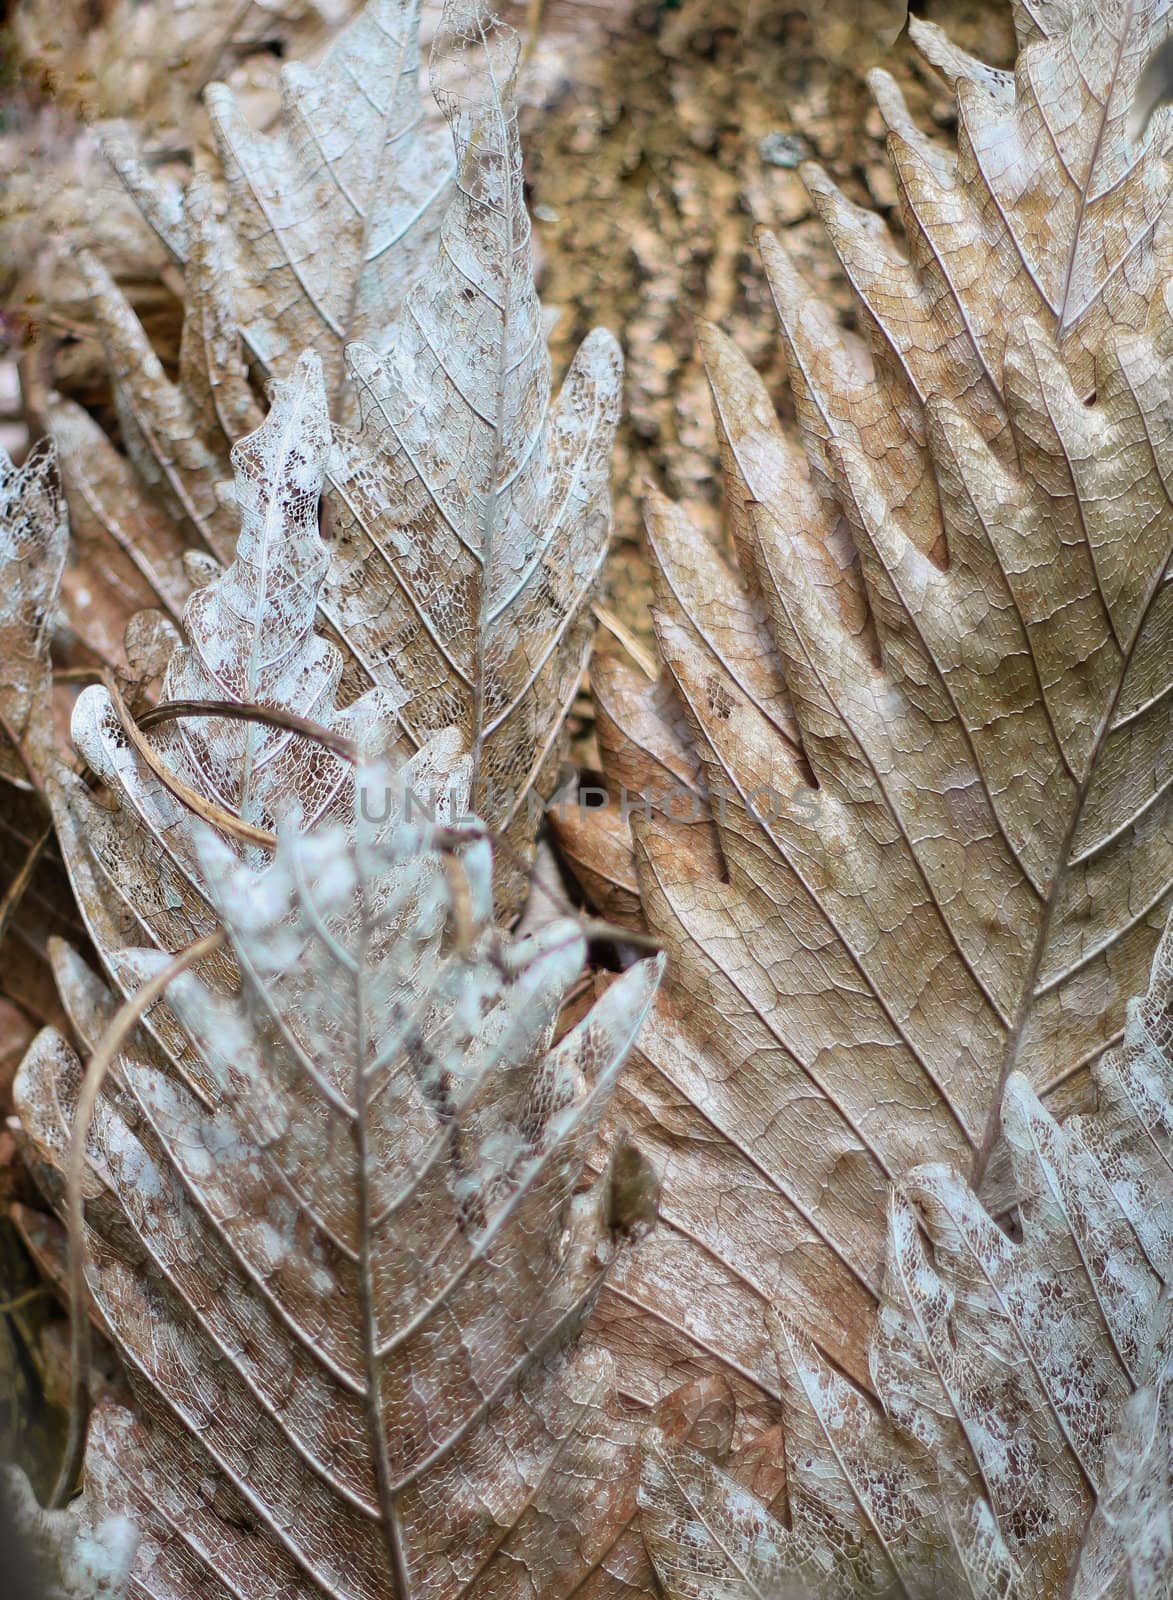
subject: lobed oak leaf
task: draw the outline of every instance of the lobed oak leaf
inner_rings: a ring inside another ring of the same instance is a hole
[[[476,808],[509,844],[498,891],[503,914],[519,910],[541,808],[556,787],[565,721],[581,679],[593,629],[590,609],[610,532],[609,453],[621,402],[622,358],[614,337],[599,329],[586,338],[555,401],[534,275],[513,89],[519,51],[514,31],[457,6],[433,51],[433,81],[456,141],[459,188],[442,226],[436,271],[414,288],[385,355],[359,345],[348,351],[364,424],[332,471],[333,560],[325,591],[325,611],[376,683],[393,674],[405,693],[401,716],[415,744],[449,724],[460,729],[474,765]]]
[[[112,989],[130,998],[199,937],[224,926],[231,942],[149,1007],[97,1102],[84,1190],[93,1302],[130,1378],[134,1406],[104,1398],[90,1425],[82,1522],[128,1515],[139,1535],[129,1594],[333,1594],[355,1596],[650,1593],[652,1579],[635,1529],[636,1432],[611,1403],[610,1363],[574,1345],[623,1232],[645,1227],[655,1190],[638,1157],[621,1151],[603,1177],[580,1183],[596,1128],[659,977],[655,962],[632,969],[555,1043],[559,1008],[584,963],[585,941],[564,919],[515,944],[492,928],[492,860],[484,826],[467,822],[471,767],[455,729],[411,753],[393,698],[381,688],[340,709],[341,653],[313,630],[329,555],[318,531],[318,505],[331,439],[321,362],[307,351],[292,378],[276,382],[267,420],[233,448],[240,530],[234,560],[187,600],[160,707],[220,706],[138,727],[111,686],[90,687],[74,707],[73,738],[104,793],[60,769],[49,787],[57,829],[87,925]],[[82,1070],[62,1034],[46,1028],[29,1047],[14,1088],[28,1160],[50,1200],[60,1201]],[[75,1033],[90,1044],[109,1024],[115,997],[74,952],[58,944],[53,959]],[[358,786],[352,757],[380,758]]]
[[[556,786],[567,718],[589,650],[590,616],[611,524],[607,461],[619,411],[622,361],[616,341],[600,329],[586,339],[555,400],[532,259],[515,105],[516,35],[473,5],[452,5],[433,46],[432,82],[454,141],[459,183],[434,127],[422,121],[418,87],[418,0],[372,0],[316,70],[287,67],[285,117],[272,135],[249,131],[225,90],[209,91],[226,194],[224,221],[214,218],[209,182],[197,175],[182,198],[152,189],[140,163],[115,141],[111,153],[185,271],[186,313],[178,376],[171,380],[113,278],[95,261],[86,267],[131,469],[78,408],[57,402],[66,479],[85,537],[121,546],[175,617],[191,585],[177,552],[192,538],[223,563],[231,558],[233,512],[219,489],[227,440],[254,422],[242,347],[264,372],[285,374],[294,349],[314,347],[324,363],[332,416],[348,424],[357,399],[361,430],[340,429],[329,465],[324,526],[333,560],[319,603],[348,664],[343,699],[380,684],[401,703],[401,723],[415,748],[455,725],[478,771],[477,806],[506,842],[498,885],[502,915],[519,911],[543,807]],[[343,381],[343,345],[353,383]]]
[[[50,788],[58,834],[83,916],[103,962],[113,971],[123,947],[148,943],[175,952],[216,926],[196,852],[194,822],[211,807],[238,824],[239,847],[251,860],[265,859],[264,838],[280,818],[296,811],[307,826],[353,807],[353,777],[349,759],[289,727],[227,717],[185,717],[134,739],[127,709],[98,684],[82,693],[73,711],[72,738],[91,770],[118,801],[113,811],[79,778],[60,768]],[[394,750],[397,724],[395,700],[377,689],[344,710],[336,704],[343,663],[339,650],[314,632],[318,596],[329,556],[318,532],[318,504],[330,440],[324,384],[317,356],[307,351],[292,379],[275,383],[272,409],[262,426],[233,447],[240,532],[234,562],[190,596],[182,616],[182,637],[162,677],[164,700],[227,703],[301,717],[374,752]]]

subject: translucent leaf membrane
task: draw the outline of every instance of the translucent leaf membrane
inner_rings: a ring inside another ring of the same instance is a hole
[[[120,952],[144,942],[173,953],[216,925],[195,846],[195,823],[216,810],[265,836],[281,817],[297,815],[305,826],[354,808],[353,781],[349,762],[317,741],[283,726],[223,717],[179,719],[132,740],[125,711],[103,686],[92,686],[76,702],[72,728],[76,748],[118,803],[113,809],[79,777],[60,767],[50,787],[58,833],[82,913],[100,956],[117,983],[137,986],[118,972]],[[262,427],[233,447],[239,536],[233,563],[190,597],[182,615],[181,638],[163,674],[163,699],[225,702],[306,718],[370,750],[394,751],[397,727],[394,699],[377,689],[343,711],[336,703],[343,662],[337,649],[313,632],[318,596],[328,556],[318,532],[318,504],[330,436],[320,362],[307,352],[292,379],[275,384],[273,407]],[[242,855],[259,864],[267,850],[234,834]],[[456,754],[449,739],[444,760]]]
[[[335,555],[324,593],[325,610],[373,681],[402,684],[404,724],[417,744],[448,724],[460,728],[474,764],[476,808],[508,841],[500,863],[499,903],[505,915],[520,909],[538,819],[557,782],[564,723],[581,679],[593,631],[591,612],[610,530],[609,453],[621,403],[622,357],[613,336],[598,329],[584,341],[555,399],[533,264],[513,87],[519,49],[513,31],[469,8],[454,8],[433,52],[432,79],[456,144],[457,194],[444,219],[435,269],[412,291],[385,355],[358,344],[347,352],[363,422],[357,438],[344,441],[329,493]]]
[[[293,62],[283,70],[283,117],[270,135],[252,131],[224,85],[208,91],[225,212],[216,219],[211,177],[198,173],[182,196],[158,190],[123,139],[110,153],[184,270],[185,320],[178,375],[169,378],[123,294],[96,262],[85,264],[129,462],[75,405],[53,402],[74,521],[83,529],[90,561],[111,568],[115,619],[154,597],[176,619],[193,585],[183,546],[231,562],[237,515],[223,488],[228,444],[259,423],[246,365],[287,380],[302,349],[315,349],[323,365],[329,413],[342,424],[330,462],[323,525],[331,560],[317,603],[345,659],[344,702],[375,684],[399,703],[403,735],[413,749],[455,726],[476,767],[475,804],[506,841],[499,866],[498,911],[511,918],[521,909],[542,811],[557,782],[567,718],[591,647],[591,613],[611,525],[609,454],[620,406],[623,361],[614,337],[598,329],[586,339],[555,398],[534,271],[514,95],[516,35],[471,4],[450,5],[433,50],[432,83],[447,125],[424,117],[418,88],[418,0],[372,0],[315,70]],[[120,655],[113,628],[90,626],[99,653]]]
[[[140,1540],[129,1593],[156,1596],[291,1594],[369,1597],[650,1593],[651,1581],[635,1532],[635,1430],[613,1410],[608,1360],[572,1347],[615,1252],[610,1175],[582,1185],[584,1158],[659,976],[656,963],[642,963],[614,984],[569,1034],[552,1044],[560,1004],[585,957],[575,924],[553,923],[535,940],[510,944],[492,928],[491,854],[482,829],[407,820],[394,772],[373,769],[345,826],[284,831],[271,864],[255,873],[209,828],[197,842],[206,885],[230,937],[239,990],[218,995],[193,975],[169,988],[171,1050],[141,1040],[126,1049],[93,1121],[88,1236],[93,1302],[129,1376],[135,1410],[104,1402],[92,1421],[86,1468],[86,1518],[130,1517]],[[22,1065],[16,1098],[51,1193],[79,1077],[63,1039],[44,1032]],[[141,980],[166,964],[158,953],[131,953]]]
[[[111,687],[90,687],[74,707],[73,740],[101,788],[61,768],[49,787],[63,853],[110,988],[64,945],[54,950],[58,982],[75,1033],[92,1051],[115,1010],[195,940],[221,926],[229,944],[167,990],[120,1053],[95,1113],[84,1187],[91,1296],[130,1382],[130,1397],[106,1396],[90,1423],[80,1535],[128,1517],[139,1539],[128,1594],[159,1597],[296,1595],[395,1600],[421,1595],[600,1596],[652,1591],[653,1578],[636,1529],[637,1433],[615,1404],[609,1359],[575,1347],[623,1233],[649,1223],[655,1191],[634,1154],[591,1176],[585,1159],[660,974],[644,962],[616,982],[555,1042],[559,1014],[586,956],[576,924],[562,920],[515,944],[494,929],[490,836],[469,814],[474,766],[456,727],[412,752],[396,698],[380,687],[340,709],[341,651],[313,630],[328,561],[317,518],[331,435],[320,359],[307,350],[291,378],[275,382],[269,416],[232,449],[238,531],[234,559],[189,597],[163,678],[163,700],[224,704],[225,714],[177,716],[144,733]],[[60,1204],[82,1068],[62,1034],[46,1028],[27,1051],[16,1088],[27,1156],[49,1199]],[[24,1218],[30,1245],[51,1258],[44,1224]]]

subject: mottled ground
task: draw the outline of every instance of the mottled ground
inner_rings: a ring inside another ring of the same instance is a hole
[[[640,490],[649,476],[690,508],[700,524],[717,536],[720,524],[715,443],[693,329],[695,316],[713,319],[735,338],[782,402],[784,363],[752,235],[758,224],[786,230],[829,295],[849,315],[850,300],[794,167],[810,157],[824,164],[853,198],[891,215],[896,196],[884,155],[879,117],[860,78],[817,57],[809,23],[800,12],[758,0],[685,0],[685,4],[636,6],[590,50],[564,51],[544,87],[547,102],[526,111],[527,153],[545,300],[565,309],[553,336],[556,366],[565,368],[578,341],[598,322],[620,335],[628,359],[627,411],[616,456],[617,546],[611,564],[610,604],[637,636],[650,639],[649,584],[641,547]],[[1009,8],[1000,0],[932,0],[916,9],[945,26],[968,49],[1001,66],[1013,59]],[[953,125],[952,103],[941,82],[903,39],[884,63],[895,73],[922,124],[947,129]]]

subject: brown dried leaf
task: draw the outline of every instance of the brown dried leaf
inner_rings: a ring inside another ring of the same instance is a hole
[[[1135,83],[1165,20],[1149,3],[1018,8],[1023,48],[1014,81],[979,66],[919,22],[913,32],[957,85],[960,125],[956,151],[914,127],[890,78],[872,75],[901,193],[906,251],[813,167],[804,176],[857,293],[862,338],[843,331],[769,235],[761,242],[787,349],[795,425],[780,426],[760,381],[728,340],[704,333],[739,571],[725,566],[666,501],[652,499],[648,527],[658,579],[657,635],[678,705],[669,719],[651,692],[633,693],[599,734],[612,787],[646,785],[656,804],[633,814],[634,863],[647,925],[670,952],[669,980],[618,1095],[618,1115],[663,1172],[660,1228],[628,1256],[600,1301],[599,1338],[619,1356],[627,1393],[647,1405],[688,1376],[723,1372],[738,1395],[742,1435],[770,1425],[779,1388],[763,1311],[780,1303],[838,1369],[869,1389],[866,1342],[879,1299],[886,1189],[925,1160],[954,1164],[996,1215],[1017,1199],[998,1118],[1007,1079],[1020,1070],[1053,1114],[1087,1103],[1090,1065],[1121,1033],[1127,996],[1142,987],[1173,885],[1173,758],[1167,709],[1173,527],[1165,209],[1171,187],[1163,117],[1136,148],[1123,130]],[[672,822],[665,796],[699,766],[715,854],[696,850],[702,830]],[[648,756],[674,750],[667,772]]]
[[[771,1314],[783,1392],[787,1525],[738,1480],[762,1473],[759,1459],[718,1467],[658,1434],[648,1436],[641,1493],[643,1532],[670,1600],[871,1595],[1005,1597],[1166,1596],[1173,1591],[1173,1477],[1169,1461],[1170,1277],[1173,1262],[1173,922],[1157,952],[1148,994],[1132,1009],[1124,1043],[1097,1067],[1100,1111],[1056,1125],[1019,1074],[1008,1082],[1002,1115],[1021,1200],[1022,1243],[1011,1243],[957,1174],[939,1165],[913,1171],[892,1194],[882,1304],[868,1356],[878,1406],[834,1371],[794,1326]]]

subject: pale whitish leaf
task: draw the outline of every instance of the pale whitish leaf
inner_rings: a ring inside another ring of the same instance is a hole
[[[469,764],[455,730],[370,776],[358,812],[351,766],[317,741],[284,728],[218,717],[180,719],[147,733],[159,772],[143,759],[106,688],[91,688],[74,709],[74,740],[116,805],[61,771],[52,788],[58,831],[90,931],[113,985],[129,996],[196,936],[223,922],[232,945],[151,1009],[97,1106],[85,1188],[94,1301],[135,1388],[135,1411],[103,1400],[93,1421],[86,1472],[86,1516],[126,1510],[142,1535],[131,1593],[163,1597],[304,1595],[399,1600],[418,1595],[599,1596],[650,1589],[652,1578],[635,1530],[635,1428],[611,1411],[607,1359],[568,1352],[610,1263],[618,1230],[647,1224],[655,1189],[623,1164],[579,1194],[583,1160],[659,974],[646,964],[613,985],[570,1035],[551,1045],[560,1007],[585,955],[578,929],[564,921],[515,946],[492,930],[490,854],[482,826],[446,831],[468,808]],[[225,700],[305,716],[365,748],[395,752],[396,706],[382,689],[339,711],[340,652],[312,631],[326,558],[316,515],[330,433],[320,363],[307,352],[292,379],[277,383],[268,420],[233,450],[241,528],[234,563],[190,597],[163,698]],[[81,1069],[63,1038],[46,1030],[27,1052],[16,1087],[28,1157],[49,1198],[59,1200]],[[112,1001],[72,953],[56,950],[62,993],[78,1036],[93,1043]],[[280,849],[214,834],[191,814],[210,803],[256,830],[287,824]],[[411,796],[438,805],[440,828],[406,821]]]
[[[397,775],[376,771],[348,825],[284,834],[270,867],[256,875],[208,830],[201,842],[204,874],[232,943],[241,992],[216,996],[197,979],[175,981],[167,998],[188,1042],[165,1069],[130,1045],[93,1123],[90,1292],[133,1386],[137,1414],[104,1404],[94,1420],[87,1463],[88,1515],[127,1513],[140,1531],[131,1593],[156,1597],[305,1595],[405,1600],[410,1597],[611,1595],[647,1587],[629,1525],[634,1511],[634,1431],[608,1412],[608,1363],[571,1347],[614,1252],[608,1179],[579,1189],[585,1153],[656,983],[657,964],[645,962],[611,986],[575,1030],[551,1046],[558,1008],[586,953],[574,923],[551,924],[538,939],[511,944],[492,929],[491,853],[479,824],[452,831],[382,813]],[[49,1167],[70,1079],[44,1037],[22,1067],[16,1093],[23,1121]],[[144,974],[164,961],[139,953]]]
[[[1014,78],[990,73],[919,23],[912,31],[956,84],[960,119],[955,149],[917,128],[890,77],[872,74],[902,202],[902,241],[809,166],[803,176],[856,292],[859,334],[848,333],[802,278],[784,242],[762,236],[763,259],[786,347],[794,422],[781,425],[758,374],[718,330],[701,331],[715,403],[736,571],[662,498],[649,504],[658,639],[669,681],[638,697],[613,669],[601,671],[600,742],[612,789],[681,796],[633,815],[634,872],[648,925],[670,950],[669,980],[619,1094],[619,1114],[664,1173],[661,1228],[628,1256],[600,1300],[599,1339],[622,1357],[622,1383],[645,1405],[685,1378],[722,1371],[737,1391],[744,1433],[768,1425],[779,1388],[762,1310],[781,1303],[833,1364],[868,1389],[867,1339],[879,1301],[886,1188],[925,1161],[954,1165],[997,1216],[1018,1198],[999,1119],[1006,1080],[1020,1070],[1054,1117],[1088,1102],[1091,1063],[1121,1034],[1127,997],[1142,990],[1173,887],[1173,741],[1169,719],[1173,448],[1166,121],[1155,118],[1143,146],[1126,139],[1123,114],[1168,8],[1157,0],[1103,6],[1080,2],[1017,8],[1022,46]],[[613,832],[593,851],[578,837],[575,850],[622,883]],[[685,822],[698,789],[710,797],[695,824]]]
[[[343,389],[342,351],[348,339],[361,339],[385,347],[409,289],[428,268],[452,178],[451,148],[443,128],[425,120],[419,90],[419,0],[372,0],[338,39],[318,69],[293,61],[282,70],[283,116],[273,134],[258,134],[248,126],[229,88],[214,84],[205,96],[228,193],[227,216],[233,294],[247,345],[268,370],[282,374],[306,346],[319,350],[333,407],[345,418],[352,403]]]
[[[452,5],[436,40],[432,76],[452,136],[420,125],[416,73],[418,8],[385,0],[367,7],[316,74],[290,67],[285,119],[273,136],[250,133],[219,89],[210,98],[228,189],[223,228],[212,218],[206,187],[195,179],[183,204],[167,205],[125,149],[115,159],[136,192],[148,193],[161,231],[186,266],[187,313],[178,382],[169,381],[122,294],[97,265],[89,268],[95,314],[106,346],[124,439],[138,476],[180,527],[227,561],[233,520],[216,493],[225,437],[247,424],[248,392],[235,335],[234,299],[246,347],[265,369],[284,373],[295,348],[311,344],[323,357],[335,414],[345,418],[356,396],[363,430],[342,435],[330,472],[326,526],[334,560],[320,603],[350,661],[348,684],[380,683],[402,702],[402,724],[416,748],[449,726],[459,728],[478,771],[477,806],[509,842],[500,872],[500,911],[519,910],[542,807],[557,782],[565,722],[585,661],[610,516],[607,461],[620,406],[622,362],[616,341],[600,329],[585,341],[555,401],[533,266],[514,98],[517,45],[512,30],[485,19],[477,5]],[[120,458],[108,447],[64,452],[88,514],[134,551],[154,549],[157,538],[118,538],[128,514],[149,496],[102,492]],[[167,572],[161,594],[174,611],[187,590]],[[338,391],[345,338],[354,380]],[[450,183],[453,140],[460,182]]]
[[[1131,1398],[1107,1445],[1104,1489],[1086,1540],[1072,1594],[1074,1600],[1103,1600],[1116,1594],[1131,1600],[1167,1600],[1173,1592],[1173,1416],[1170,1404],[1173,1374],[1170,1351],[1170,1299],[1166,1296],[1163,1325],[1153,1345],[1140,1388]]]
[[[262,427],[233,447],[240,536],[232,565],[192,595],[182,615],[183,638],[163,677],[164,699],[233,701],[298,714],[371,748],[394,748],[395,703],[379,689],[342,711],[335,701],[343,664],[337,649],[314,633],[317,599],[328,556],[317,528],[318,503],[329,441],[326,399],[318,357],[307,352],[292,379],[275,384],[272,410]],[[83,914],[102,959],[113,971],[121,947],[147,942],[174,952],[215,925],[195,851],[191,812],[132,747],[106,688],[96,685],[82,693],[73,713],[73,736],[80,753],[119,801],[113,813],[78,779],[61,769],[52,786],[58,833]],[[147,736],[163,765],[203,798],[259,829],[270,830],[279,817],[295,811],[308,825],[353,806],[353,782],[348,761],[304,736],[279,727],[222,718],[188,718],[163,725]]]
[[[20,469],[0,449],[0,776],[23,787],[39,780],[48,766],[52,744],[50,636],[66,554],[68,531],[53,448],[42,444],[34,449]]]
[[[870,1342],[870,1376],[879,1406],[824,1361],[805,1336],[778,1316],[772,1320],[783,1393],[787,1526],[736,1479],[736,1460],[725,1470],[652,1434],[646,1444],[641,1502],[645,1537],[670,1600],[784,1594],[1016,1597],[1168,1595],[1173,1585],[1173,1483],[1169,1461],[1169,1279],[1173,1250],[1173,923],[1156,954],[1148,996],[1132,1008],[1123,1044],[1097,1069],[1101,1109],[1058,1125],[1018,1075],[1007,1086],[1003,1117],[1021,1203],[1022,1241],[1011,1242],[956,1174],[939,1165],[913,1171],[892,1194],[881,1310]]]
[[[425,119],[419,89],[419,0],[371,0],[338,37],[318,68],[293,60],[281,70],[282,112],[274,130],[263,134],[249,125],[231,88],[213,83],[206,93],[220,175],[226,186],[223,239],[240,330],[250,353],[269,372],[284,377],[303,349],[316,348],[322,360],[332,409],[351,405],[342,388],[345,341],[358,337],[383,348],[409,289],[426,268],[452,184],[452,151],[443,127]],[[110,139],[110,157],[176,259],[194,272],[196,293],[207,271],[196,261],[198,220],[190,215],[191,197],[156,188],[124,131]]]
[[[82,635],[107,660],[121,662],[121,631],[135,607],[159,602],[177,616],[190,589],[179,558],[191,541],[228,563],[234,540],[233,514],[217,497],[232,442],[257,425],[258,411],[245,371],[245,352],[267,373],[287,377],[302,349],[315,348],[323,362],[331,406],[345,415],[354,391],[343,380],[343,346],[348,337],[365,337],[381,347],[434,246],[451,178],[451,150],[444,129],[423,122],[418,82],[418,0],[372,0],[334,43],[317,69],[294,60],[282,68],[282,115],[268,134],[250,128],[229,86],[215,83],[207,93],[217,153],[213,173],[197,172],[184,192],[159,184],[138,157],[128,129],[110,128],[106,152],[183,271],[184,319],[178,374],[170,379],[122,290],[100,263],[83,255],[80,261],[106,357],[128,463],[80,407],[55,397],[50,418],[75,526],[85,539],[91,576],[87,595],[66,595]],[[213,216],[214,179],[225,185],[223,220]]]
[[[513,90],[518,45],[511,29],[485,19],[477,6],[451,6],[433,52],[432,79],[456,141],[459,177],[456,197],[445,216],[435,268],[413,291],[385,355],[359,345],[348,352],[362,411],[362,433],[344,445],[344,462],[332,468],[334,559],[325,592],[326,611],[373,680],[403,683],[403,720],[417,743],[448,724],[460,728],[474,763],[477,809],[511,842],[511,857],[503,861],[502,908],[516,910],[525,884],[512,859],[531,857],[537,809],[556,784],[562,727],[581,676],[592,630],[590,611],[609,532],[608,456],[620,404],[622,361],[615,339],[598,329],[583,344],[555,401],[536,290]]]

